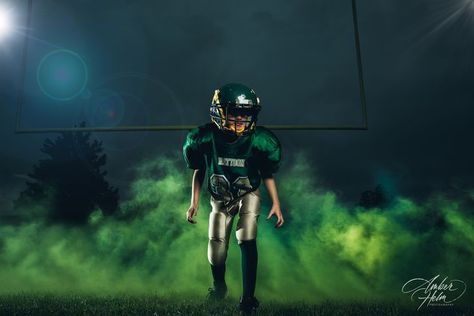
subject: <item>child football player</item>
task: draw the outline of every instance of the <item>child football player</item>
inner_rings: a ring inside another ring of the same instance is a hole
[[[277,218],[276,228],[281,227],[284,223],[273,173],[277,171],[280,163],[281,153],[280,142],[270,130],[256,125],[258,114],[261,108],[260,101],[253,90],[242,84],[230,83],[215,91],[210,108],[211,122],[200,126],[189,131],[183,146],[183,154],[188,167],[194,170],[192,182],[191,204],[186,214],[187,221],[196,224],[193,218],[198,212],[199,198],[204,179],[206,178],[211,197],[210,203],[212,208],[209,219],[208,257],[214,282],[208,293],[208,300],[222,300],[228,291],[225,280],[226,260],[231,230],[234,217],[239,215],[236,231],[236,235],[241,251],[243,286],[243,292],[238,307],[244,312],[250,312],[258,307],[259,301],[254,297],[258,257],[256,240],[258,219],[260,214],[261,198],[259,187],[262,178],[272,202],[272,207],[266,219],[270,219],[274,214]]]

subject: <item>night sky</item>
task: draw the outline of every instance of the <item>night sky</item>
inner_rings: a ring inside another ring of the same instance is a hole
[[[214,89],[228,82],[240,82],[251,86],[262,99],[261,124],[326,124],[331,125],[362,124],[359,101],[350,1],[241,1],[237,2],[225,1],[57,1],[35,1],[26,75],[22,127],[70,127],[83,119],[98,126],[172,124],[200,124],[208,121],[208,109]],[[283,146],[282,169],[288,169],[298,154],[305,154],[315,170],[315,176],[322,185],[337,193],[341,200],[356,204],[362,191],[384,184],[400,195],[420,200],[433,192],[474,187],[472,134],[474,66],[473,60],[474,2],[463,0],[384,1],[358,1],[359,24],[368,109],[368,131],[275,131]],[[0,211],[9,212],[12,201],[24,187],[25,176],[43,155],[40,150],[45,137],[54,138],[55,134],[15,134],[17,104],[16,100],[21,68],[21,48],[27,1],[1,1],[12,9],[15,32],[0,40],[0,130],[2,142],[0,149]],[[126,197],[131,176],[130,166],[143,159],[180,152],[186,131],[176,132],[123,132],[93,133],[93,137],[103,140],[107,159],[108,180]],[[54,100],[39,89],[36,72],[43,57],[58,49],[66,49],[81,56],[88,70],[87,83],[77,96],[68,100]],[[94,105],[104,95],[110,98],[113,113],[94,111]]]

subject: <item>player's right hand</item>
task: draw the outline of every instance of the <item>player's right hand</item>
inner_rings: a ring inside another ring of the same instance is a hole
[[[186,217],[187,221],[193,224],[195,224],[198,222],[194,220],[193,221],[193,216],[196,216],[198,212],[198,207],[193,205],[191,205],[186,213]]]

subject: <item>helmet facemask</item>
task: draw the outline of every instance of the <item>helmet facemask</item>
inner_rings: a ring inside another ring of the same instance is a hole
[[[249,133],[254,129],[256,121],[256,117],[257,111],[253,108],[244,108],[233,106],[231,107],[227,106],[226,109],[226,113],[225,128],[230,130],[233,133],[238,136],[245,135]]]
[[[256,124],[257,117],[259,110],[254,107],[244,107],[241,105],[232,104],[234,105],[221,106],[217,105],[215,110],[211,110],[211,118],[218,126],[224,132],[238,136],[247,135],[254,131]]]

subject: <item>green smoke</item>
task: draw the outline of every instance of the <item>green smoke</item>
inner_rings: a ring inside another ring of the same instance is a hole
[[[299,300],[315,302],[327,299],[409,299],[399,291],[404,283],[414,277],[430,278],[438,274],[463,280],[468,286],[474,282],[474,218],[468,206],[474,199],[474,190],[463,191],[454,199],[439,193],[420,204],[402,197],[397,197],[389,208],[368,210],[346,205],[338,200],[337,195],[321,186],[315,172],[303,156],[298,156],[292,165],[280,172],[276,178],[286,221],[282,229],[275,229],[272,222],[264,220],[270,208],[268,199],[264,199],[258,234],[259,268],[256,294],[260,298],[290,301]],[[207,227],[210,208],[208,193],[203,193],[196,226],[186,222],[185,215],[190,199],[191,170],[186,170],[180,157],[159,157],[139,163],[135,168],[136,178],[130,185],[132,197],[121,204],[121,216],[115,219],[102,217],[99,209],[91,217],[88,227],[67,227],[45,223],[41,219],[19,226],[0,226],[0,293],[15,293],[20,291],[75,292],[99,294],[160,294],[178,293],[183,296],[204,296],[211,283],[211,275],[207,257]],[[227,280],[232,298],[241,294],[240,252],[233,232],[227,262]],[[468,289],[464,299],[472,296]]]

